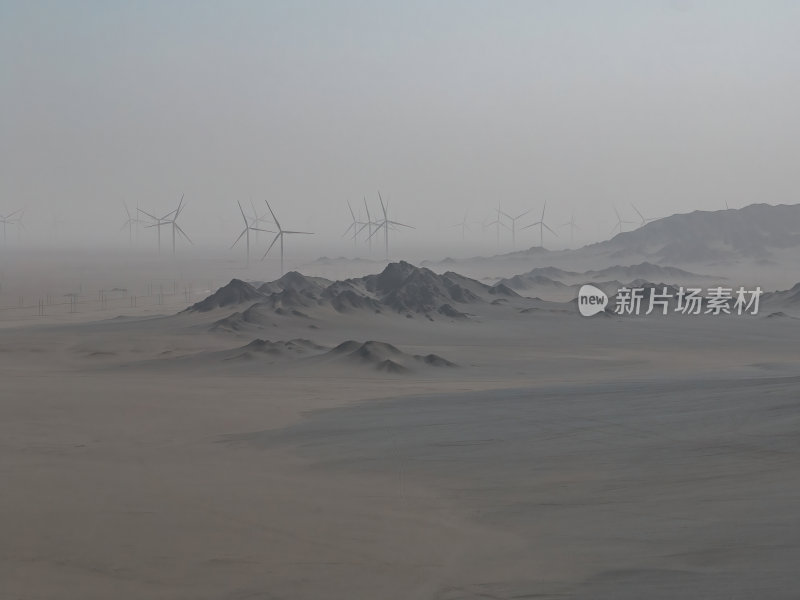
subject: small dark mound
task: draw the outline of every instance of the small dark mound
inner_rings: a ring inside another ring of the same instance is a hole
[[[399,349],[392,345],[387,343],[374,341],[367,341],[358,348],[353,354],[353,355],[366,360],[373,360],[377,358],[381,358],[386,355],[390,355],[399,356],[403,354]]]
[[[386,359],[376,365],[376,369],[383,372],[391,373],[396,374],[400,374],[407,373],[409,369],[389,359]]]
[[[243,347],[242,350],[249,354],[252,352],[256,352],[274,355],[281,355],[280,342],[276,343],[271,342],[268,340],[256,339]]]
[[[429,354],[424,356],[419,355],[415,355],[414,358],[419,361],[424,363],[430,366],[437,367],[457,367],[456,363],[447,360],[442,357],[435,354]]]
[[[361,347],[362,343],[352,340],[348,340],[341,343],[335,347],[329,352],[332,354],[339,354],[350,353],[355,351]]]

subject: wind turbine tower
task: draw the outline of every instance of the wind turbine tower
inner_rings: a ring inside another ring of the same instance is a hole
[[[266,203],[275,225],[279,229],[263,256],[261,260],[264,260],[269,252],[278,240],[280,240],[280,267],[281,277],[284,273],[284,235],[290,235],[297,234],[312,235],[312,232],[284,230],[277,218],[269,203],[265,200]]]
[[[414,227],[388,219],[388,207],[383,201],[380,192],[378,192],[379,200],[383,215],[383,220],[378,222],[376,229],[374,229],[371,235],[375,235],[381,228],[384,230],[385,246],[385,255],[387,262],[389,259],[389,232],[390,226],[404,227],[414,229]]]
[[[246,264],[249,268],[250,262],[250,231],[276,233],[273,231],[258,228],[252,225],[245,214],[240,202],[237,201],[244,223],[245,227],[235,241],[231,246],[231,250],[240,241],[243,236],[246,237],[246,252],[247,260]],[[257,223],[258,216],[253,221],[253,223]]]
[[[527,210],[522,213],[516,216],[512,216],[502,211],[499,211],[500,213],[511,221],[511,226],[510,228],[512,236],[512,249],[516,249],[516,244],[515,240],[516,232],[516,224],[518,220],[528,214],[531,210]]]
[[[545,228],[556,236],[557,236],[556,232],[552,229],[545,223],[544,219],[546,208],[546,201],[545,201],[541,215],[540,220],[525,227],[522,229],[526,229],[538,225],[540,230],[540,247],[544,249],[543,238],[543,234]]]

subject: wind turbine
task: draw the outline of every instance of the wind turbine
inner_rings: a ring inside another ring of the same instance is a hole
[[[621,234],[623,231],[623,224],[635,224],[634,222],[628,221],[623,220],[621,216],[616,207],[612,205],[615,214],[617,219],[617,223],[613,226],[611,231],[612,235],[617,229]]]
[[[278,240],[280,240],[280,257],[281,277],[284,273],[284,236],[288,234],[301,234],[312,235],[312,232],[296,231],[284,230],[280,224],[274,212],[266,199],[265,201],[274,222],[278,229],[278,232],[262,257],[262,261],[267,255]]]
[[[268,213],[264,213],[259,215],[257,210],[251,198],[250,201],[251,207],[253,211],[252,227],[256,232],[256,244],[259,240],[259,231],[268,231],[270,230],[265,230],[259,229],[262,224],[269,224],[270,220],[266,217]]]
[[[367,216],[367,220],[366,225],[368,229],[368,235],[367,239],[370,255],[372,251],[372,241],[373,227],[377,225],[377,222],[372,220],[366,199],[365,195],[363,200]]]
[[[526,211],[514,217],[498,209],[500,213],[511,221],[512,245],[512,249],[516,249],[515,237],[516,231],[516,221],[528,214],[531,210],[526,210]]]
[[[133,217],[125,201],[123,201],[123,204],[127,218],[121,228],[122,231],[127,227],[129,231],[129,243],[133,243],[133,232],[134,226],[141,222],[137,217]]]
[[[544,249],[543,240],[543,232],[545,228],[552,233],[557,236],[557,233],[552,229],[544,222],[544,218],[546,209],[546,201],[545,201],[542,212],[541,217],[539,221],[526,226],[522,229],[526,229],[534,226],[539,225],[540,231],[540,247]]]
[[[357,236],[369,223],[365,223],[358,220],[355,215],[348,199],[347,204],[352,220],[352,222],[342,235],[342,237],[347,236],[352,230],[352,237],[355,248],[357,245]]]
[[[634,210],[637,214],[641,220],[641,225],[639,226],[643,226],[645,225],[649,222],[656,220],[655,218],[645,218],[643,215],[633,203],[631,203],[631,205]]]
[[[383,220],[378,222],[376,227],[370,236],[375,235],[383,227],[385,240],[385,252],[386,260],[389,261],[389,232],[390,226],[403,227],[414,229],[414,227],[388,219],[388,210],[382,199],[380,192],[378,192],[379,199],[383,215]]]
[[[161,225],[165,224],[167,219],[172,215],[175,211],[168,213],[163,217],[158,217],[140,208],[136,210],[145,215],[152,220],[152,224],[145,226],[148,228],[156,227],[158,243],[158,249],[159,255],[161,252]]]
[[[15,211],[6,215],[0,215],[0,221],[3,225],[3,240],[4,244],[6,243],[7,225],[21,225],[21,218],[22,208]],[[15,218],[13,218],[17,215],[20,215]]]
[[[462,242],[465,238],[467,231],[470,231],[467,221],[468,213],[468,209],[466,209],[462,221],[453,225],[452,227],[457,227],[461,228],[462,234]]]
[[[176,232],[180,233],[191,245],[193,243],[189,237],[177,223],[177,220],[184,207],[184,195],[182,194],[178,207],[174,210],[159,218],[143,211],[140,211],[152,218],[155,222],[147,227],[156,227],[158,232],[158,237],[159,253],[161,248],[161,239],[160,230],[163,225],[171,225],[172,239],[172,253],[175,254]]]
[[[246,243],[247,265],[249,268],[250,260],[250,231],[252,230],[258,232],[262,231],[264,232],[275,233],[274,231],[258,228],[252,225],[245,214],[240,202],[237,201],[242,217],[244,221],[245,227],[230,248],[234,248],[244,235],[246,238]],[[253,220],[253,223],[257,223],[257,220]]]
[[[486,224],[485,227],[488,228],[494,226],[496,227],[497,246],[500,247],[500,228],[504,227],[509,230],[509,228],[506,224],[502,222],[501,217],[502,212],[500,208],[500,204],[498,204],[498,208],[496,210],[496,216],[495,220]]]
[[[574,247],[574,229],[581,229],[576,224],[574,214],[570,217],[570,220],[560,226],[565,227],[570,226],[570,244]]]
[[[181,213],[184,207],[183,201],[185,196],[182,194],[180,202],[171,219],[166,220],[164,224],[171,224],[172,236],[172,253],[175,254],[176,231],[178,232],[191,244],[193,243],[189,237],[177,223],[177,220]]]

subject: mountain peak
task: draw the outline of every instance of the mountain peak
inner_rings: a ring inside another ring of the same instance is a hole
[[[217,308],[236,305],[251,301],[262,299],[263,295],[255,288],[250,284],[239,279],[234,278],[227,284],[219,289],[214,293],[203,300],[194,304],[185,310],[189,312],[206,312]]]

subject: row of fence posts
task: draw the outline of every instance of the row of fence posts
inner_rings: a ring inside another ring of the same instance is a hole
[[[37,316],[45,316],[46,312],[46,307],[56,305],[56,297],[51,294],[46,294],[45,297],[37,299]],[[154,287],[152,283],[148,283],[148,297],[155,299],[154,303],[159,306],[164,306],[164,297],[163,284],[158,284],[158,291],[154,294]],[[64,295],[68,298],[69,314],[77,313],[77,307],[81,293],[69,293]],[[100,289],[98,293],[97,299],[100,304],[102,309],[107,309],[109,301],[109,293],[105,290]],[[184,302],[189,303],[193,294],[191,285],[183,287]],[[138,300],[142,296],[131,295],[129,298],[130,308],[137,308]],[[24,297],[20,295],[18,298],[18,308],[25,308]],[[173,281],[173,296],[177,296],[177,282]],[[123,292],[127,296],[127,290],[118,290]],[[209,290],[211,287],[211,282],[209,282]],[[82,291],[82,284],[80,288]]]

